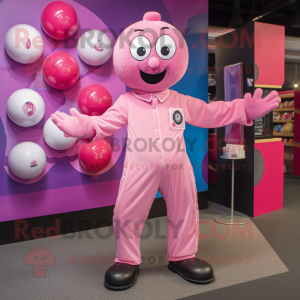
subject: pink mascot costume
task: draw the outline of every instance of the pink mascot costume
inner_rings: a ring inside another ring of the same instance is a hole
[[[128,143],[123,172],[114,211],[114,229],[116,240],[116,263],[106,271],[105,286],[111,289],[124,289],[133,285],[137,279],[141,262],[140,243],[140,235],[158,189],[166,200],[168,223],[168,251],[169,269],[192,283],[208,283],[214,280],[213,269],[208,263],[195,257],[198,246],[199,215],[196,185],[192,166],[185,150],[185,143],[183,135],[186,123],[199,127],[210,128],[219,127],[234,123],[242,124],[247,126],[252,125],[253,121],[279,106],[280,99],[275,90],[262,100],[262,90],[257,89],[253,97],[247,93],[244,99],[237,99],[230,103],[220,102],[208,104],[198,99],[167,89],[180,80],[188,67],[188,50],[186,42],[180,32],[170,24],[162,21],[159,12],[147,12],[142,20],[126,28],[114,47],[113,59],[115,69],[119,77],[132,91],[120,96],[113,106],[101,116],[91,116],[82,115],[75,109],[71,109],[71,116],[58,112],[52,115],[52,119],[62,131],[69,135],[85,140],[94,141],[111,135],[126,124],[128,129]]]

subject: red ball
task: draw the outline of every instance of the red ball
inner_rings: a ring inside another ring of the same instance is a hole
[[[48,35],[52,38],[58,40],[62,40],[68,38],[74,34],[78,27],[78,18],[76,12],[72,6],[68,3],[63,1],[54,1],[47,4],[44,8],[41,15],[41,25],[43,29],[46,33]]]
[[[83,88],[80,92],[77,99],[77,103],[79,108],[82,113],[91,116],[101,116],[112,104],[112,98],[108,90],[104,87],[98,84],[92,84]]]
[[[83,167],[84,168],[89,171],[100,171],[106,168],[108,165],[111,159],[112,153],[110,145],[103,139],[101,139],[91,143],[84,143],[80,146],[78,154],[79,159],[80,163]]]
[[[45,81],[53,88],[61,90],[69,88],[73,86],[77,81],[79,77],[79,67],[77,62],[74,57],[69,54],[65,52],[54,52],[47,57],[44,62],[42,68]]]

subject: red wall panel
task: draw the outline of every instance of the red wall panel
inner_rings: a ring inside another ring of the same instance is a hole
[[[259,76],[255,82],[255,85],[274,86],[282,87],[285,79],[285,27],[277,25],[255,22],[255,53],[254,51],[255,58],[255,62],[259,71],[256,74]]]

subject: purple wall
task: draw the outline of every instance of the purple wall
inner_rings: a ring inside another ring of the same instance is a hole
[[[81,168],[77,158],[78,143],[66,151],[56,151],[48,147],[43,140],[42,129],[45,122],[54,111],[58,110],[66,112],[72,107],[76,107],[76,97],[81,88],[92,83],[99,83],[105,86],[111,93],[115,102],[121,93],[126,93],[126,87],[112,71],[112,59],[102,66],[97,68],[92,68],[82,63],[77,54],[76,42],[80,35],[87,30],[94,29],[106,30],[114,42],[121,31],[129,25],[142,19],[143,14],[147,11],[154,10],[160,12],[163,20],[173,24],[182,32],[188,25],[189,19],[197,15],[203,15],[207,21],[208,0],[189,0],[185,1],[157,0],[148,1],[126,0],[103,1],[87,0],[67,1],[73,5],[79,17],[79,29],[71,39],[58,43],[45,35],[40,26],[40,15],[43,8],[50,0],[5,0],[0,6],[0,75],[1,79],[0,86],[1,93],[0,104],[0,154],[3,164],[0,168],[0,221],[4,221],[94,208],[114,205],[117,195],[119,180],[122,171],[124,156],[123,145],[113,155],[110,165],[102,172],[95,176],[91,177]],[[14,25],[22,23],[32,25],[41,32],[45,40],[44,56],[38,61],[29,65],[18,64],[9,58],[4,49],[4,37],[8,29]],[[6,114],[5,108],[6,102],[11,93],[22,88],[30,88],[40,93],[46,104],[46,111],[43,120],[38,124],[32,127],[26,128],[19,127],[10,121]],[[23,141],[32,141],[42,146],[47,156],[47,166],[45,171],[39,178],[29,181],[22,181],[11,174],[7,166],[7,158],[10,151],[14,146]],[[59,91],[52,89],[44,83],[41,74],[41,66],[44,58],[54,51],[66,51],[75,57],[80,67],[80,79],[76,85],[69,90]],[[125,139],[127,128],[123,128],[113,136],[120,140]],[[187,88],[186,94],[190,94]]]

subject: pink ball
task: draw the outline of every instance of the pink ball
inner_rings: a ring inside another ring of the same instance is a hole
[[[52,38],[58,40],[63,40],[70,37],[74,34],[78,27],[78,18],[76,12],[72,6],[68,3],[63,1],[54,1],[47,4],[44,8],[41,15],[41,25],[43,29],[46,33],[48,35]]]
[[[112,98],[109,92],[106,88],[101,85],[97,84],[92,84],[83,88],[80,92],[77,99],[77,103],[79,108],[82,113],[91,116],[101,116],[112,104]]]
[[[73,86],[77,81],[79,77],[79,67],[77,61],[69,54],[65,52],[54,52],[47,57],[44,62],[42,68],[45,81],[53,88],[61,90],[69,88]]]
[[[82,167],[89,171],[93,171],[95,172],[100,171],[106,168],[108,165],[111,159],[112,153],[110,145],[103,139],[101,139],[91,143],[84,143],[80,146],[78,154],[79,160]]]

